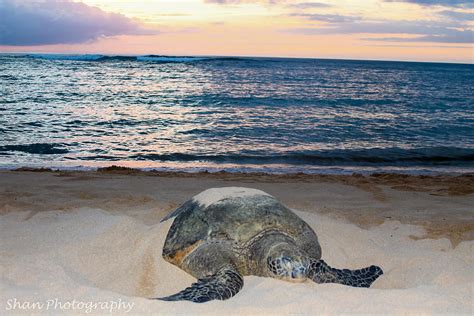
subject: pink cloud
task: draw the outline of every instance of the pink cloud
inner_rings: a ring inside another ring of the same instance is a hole
[[[104,37],[123,35],[136,35],[157,34],[156,30],[147,29],[137,21],[129,18],[121,14],[108,12],[82,3],[69,0],[24,1],[6,0],[0,0],[0,45],[24,46],[58,44],[67,44],[89,42]]]

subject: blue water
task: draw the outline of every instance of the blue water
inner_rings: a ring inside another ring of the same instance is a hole
[[[136,56],[71,55],[5,55],[0,55],[0,168],[15,168],[25,166],[75,168],[115,165],[185,171],[209,170],[285,172],[371,172],[386,171],[409,172],[474,172],[474,65],[456,64],[303,59]]]

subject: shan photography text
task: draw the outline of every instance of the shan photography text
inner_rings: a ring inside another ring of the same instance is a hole
[[[135,303],[124,301],[120,299],[107,301],[83,301],[72,299],[74,300],[61,300],[57,298],[40,301],[32,301],[20,300],[15,298],[7,299],[5,310],[10,311],[25,311],[29,310],[44,311],[60,310],[69,311],[81,311],[86,313],[97,312],[96,311],[113,313],[114,312],[123,312],[128,313],[134,308]]]

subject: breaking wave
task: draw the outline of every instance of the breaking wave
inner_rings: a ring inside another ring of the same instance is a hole
[[[163,154],[153,153],[128,155],[127,159],[134,160],[159,161],[164,162],[205,162],[222,163],[245,164],[280,164],[303,165],[329,165],[378,166],[401,165],[411,166],[420,165],[426,166],[445,165],[474,165],[474,149],[453,148],[443,147],[435,148],[422,148],[412,149],[390,148],[380,148],[357,150],[334,150],[303,152],[290,152],[286,153],[269,155],[249,154],[224,154],[214,155],[198,154],[176,153]],[[121,157],[105,156],[91,156],[81,158],[87,160],[91,159],[116,160]]]
[[[129,56],[125,55],[113,55],[91,54],[29,54],[22,57],[50,60],[60,60],[100,62],[111,61],[131,61],[144,62],[167,63],[189,63],[203,61],[214,61],[239,60],[243,60],[246,58],[232,57],[212,57],[178,56],[154,55]]]

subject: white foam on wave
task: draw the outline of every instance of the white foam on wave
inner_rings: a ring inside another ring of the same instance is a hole
[[[63,54],[32,54],[31,57],[36,58],[51,60],[75,60],[82,61],[80,60],[89,61],[93,61],[98,60],[104,57],[104,55],[96,54],[75,55]]]
[[[138,56],[136,61],[144,61],[165,62],[189,62],[205,60],[209,59],[210,58],[198,57],[179,57],[159,56]]]
[[[272,196],[267,193],[257,189],[240,187],[224,187],[220,188],[213,188],[206,190],[195,196],[193,198],[194,201],[206,207],[224,199],[228,198],[243,197],[253,196],[257,195]]]

